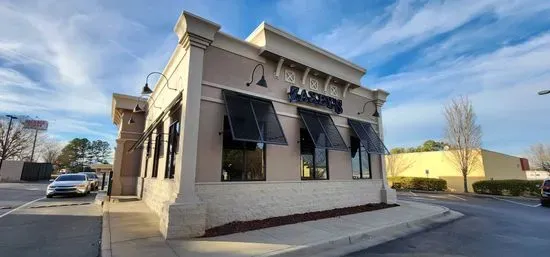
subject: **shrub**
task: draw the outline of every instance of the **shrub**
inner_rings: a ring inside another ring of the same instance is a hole
[[[399,190],[415,190],[436,191],[445,191],[447,188],[447,183],[445,180],[436,178],[409,177],[408,177],[392,177],[388,179],[392,184],[392,188]]]
[[[481,194],[501,195],[524,196],[538,196],[540,192],[540,187],[537,187],[542,184],[542,180],[535,180],[531,181],[525,180],[482,180],[484,181],[479,181],[472,184],[474,192]]]

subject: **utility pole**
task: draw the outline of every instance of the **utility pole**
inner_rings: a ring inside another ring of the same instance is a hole
[[[36,141],[37,139],[38,129],[35,129],[35,133],[34,138],[32,150],[30,160],[30,162],[33,162],[34,153],[35,151]]]
[[[4,158],[5,160],[6,154],[8,141],[12,123],[13,118],[14,119],[18,119],[18,118],[12,115],[5,115],[10,119],[9,122],[8,128],[7,130],[5,139],[2,146],[2,152],[0,160],[0,171],[1,169],[2,165]]]

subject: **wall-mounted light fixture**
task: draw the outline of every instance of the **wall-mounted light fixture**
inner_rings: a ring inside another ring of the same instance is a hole
[[[367,104],[372,102],[374,104],[375,110],[373,114],[371,115],[374,117],[380,117],[380,115],[378,111],[378,108],[375,102],[377,101],[375,100],[371,100],[366,102],[365,102],[363,106],[362,111],[357,113],[359,115],[363,114],[365,112],[365,108]]]
[[[154,92],[149,88],[148,84],[148,80],[151,75],[154,74],[158,74],[165,78],[167,87],[168,88],[172,90],[177,90],[177,88],[170,88],[168,82],[168,78],[163,74],[159,72],[152,72],[148,74],[146,78],[146,82],[142,90],[142,95],[148,95]]]
[[[256,85],[264,87],[268,88],[267,87],[267,83],[265,79],[265,69],[263,65],[261,64],[257,64],[253,70],[251,77],[251,81],[247,83],[246,82],[246,86],[250,86],[251,84],[254,80],[254,74],[257,68],[260,67],[262,68],[262,75],[260,79],[256,84]]]

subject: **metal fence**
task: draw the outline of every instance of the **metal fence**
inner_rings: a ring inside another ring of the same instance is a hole
[[[51,163],[43,163],[25,162],[21,173],[21,177],[20,179],[24,181],[29,181],[48,180],[50,179],[53,169],[53,167]]]

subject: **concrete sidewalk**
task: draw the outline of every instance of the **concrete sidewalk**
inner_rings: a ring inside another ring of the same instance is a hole
[[[463,215],[443,207],[414,202],[400,201],[401,206],[375,211],[275,227],[211,238],[201,238],[189,240],[164,240],[158,230],[159,225],[157,216],[141,201],[111,203],[105,201],[104,208],[102,243],[102,257],[127,257],[163,256],[175,257],[200,256],[338,256],[360,250],[429,228],[436,225],[459,218]]]

